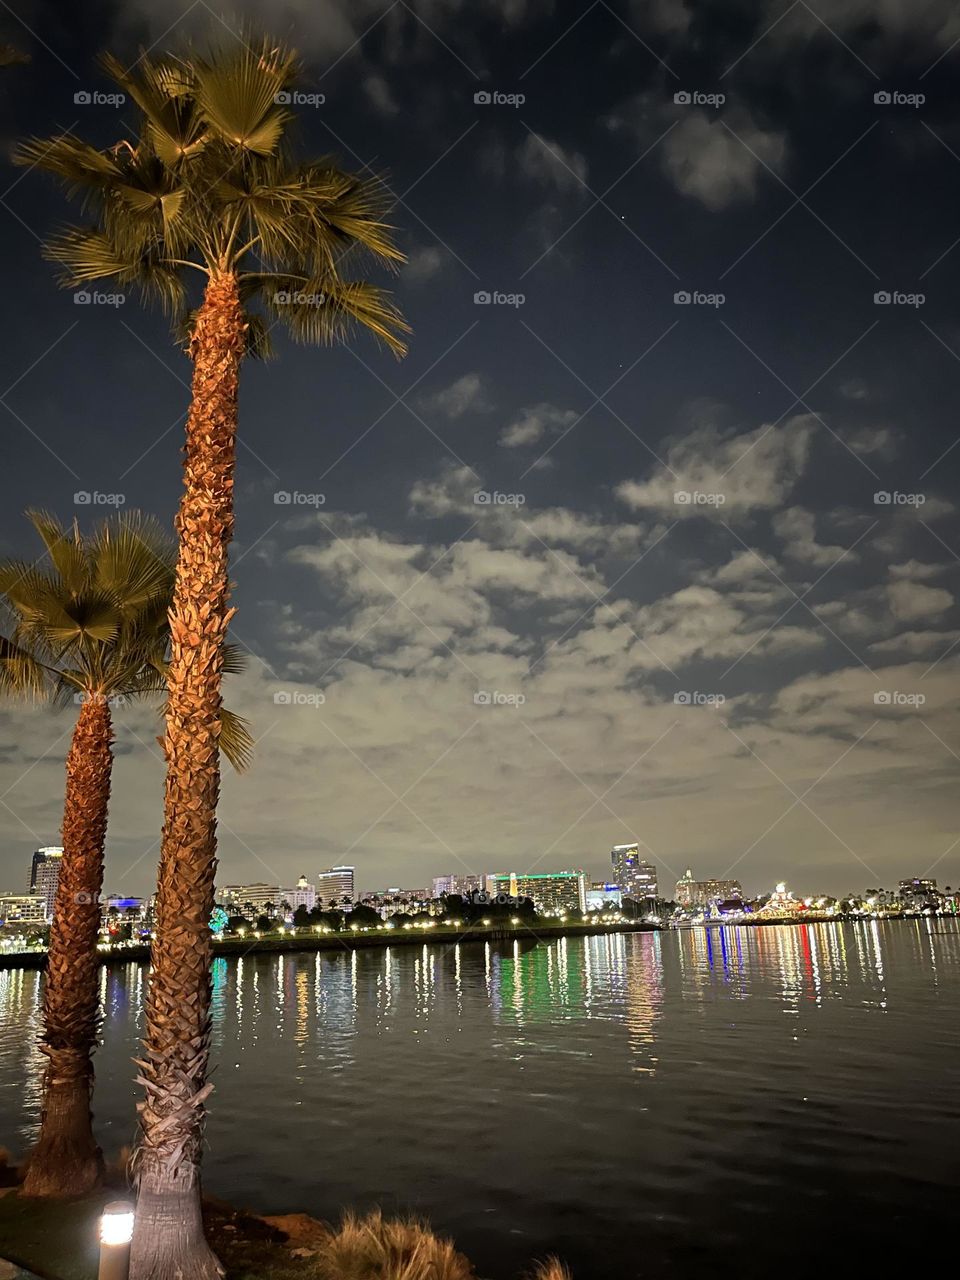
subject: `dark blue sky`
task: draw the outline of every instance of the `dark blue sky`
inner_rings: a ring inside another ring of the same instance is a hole
[[[362,337],[348,350],[309,351],[278,339],[276,360],[244,369],[235,551],[237,636],[251,653],[251,669],[229,691],[262,736],[255,767],[245,780],[226,778],[221,816],[222,879],[291,880],[341,859],[357,863],[361,887],[424,884],[433,873],[583,866],[601,875],[612,844],[642,840],[668,888],[688,863],[703,874],[737,873],[753,891],[785,877],[798,891],[856,889],[926,872],[957,881],[957,467],[960,131],[956,100],[960,20],[948,0],[556,5],[530,0],[277,5],[273,31],[299,48],[306,62],[297,124],[301,150],[388,172],[399,238],[411,259],[394,284],[415,336],[401,364]],[[159,318],[136,302],[76,304],[41,259],[39,239],[70,212],[43,176],[7,168],[0,209],[8,338],[0,355],[6,441],[0,545],[10,555],[30,550],[21,510],[39,504],[87,524],[109,506],[74,502],[75,493],[111,495],[172,520],[190,369]],[[2,36],[32,56],[0,80],[5,140],[68,128],[105,146],[125,135],[130,107],[74,98],[111,91],[94,66],[102,47],[132,62],[140,45],[173,48],[188,37],[233,39],[253,6],[138,2],[120,7],[12,3],[0,12]],[[18,887],[32,846],[56,840],[69,718],[4,707],[0,880]],[[155,862],[162,784],[151,711],[123,711],[109,850],[109,888],[147,891]]]

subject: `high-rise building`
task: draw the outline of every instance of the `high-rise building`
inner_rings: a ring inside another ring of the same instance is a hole
[[[554,872],[522,874],[512,873],[498,873],[494,876],[496,892],[532,899],[538,911],[544,914],[557,914],[565,911],[576,910],[583,911],[586,907],[585,875],[581,869]]]
[[[41,895],[45,901],[45,919],[52,919],[63,853],[63,848],[59,846],[47,846],[36,850],[32,856],[29,889],[31,895]]]
[[[464,896],[485,887],[485,879],[484,875],[464,874],[453,874],[433,878],[432,887],[433,897],[438,898],[444,895],[457,895]]]
[[[352,903],[355,895],[354,886],[355,866],[341,865],[329,868],[319,873],[317,883],[317,896],[322,906],[327,907],[332,899],[338,907],[345,898]]]
[[[685,907],[703,908],[716,901],[724,902],[743,898],[742,884],[737,879],[716,879],[694,880],[691,869],[687,868],[683,877],[677,882],[675,890],[675,900],[678,905]]]
[[[611,852],[611,861],[613,869],[613,880],[620,888],[624,896],[639,900],[658,897],[657,873],[655,866],[641,857],[637,843],[614,846]]]

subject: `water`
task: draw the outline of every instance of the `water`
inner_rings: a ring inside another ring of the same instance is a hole
[[[933,920],[619,935],[520,944],[411,947],[214,962],[215,1084],[204,1169],[207,1190],[256,1209],[336,1215],[341,1205],[419,1210],[460,1245],[493,1280],[519,1275],[530,1258],[555,1250],[572,1263],[576,1280],[693,1273],[765,1275],[837,1262],[911,1264],[949,1258],[960,1165],[960,929],[956,921]],[[20,1153],[34,1135],[38,1116],[37,973],[0,972],[0,1142]],[[142,1027],[145,970],[133,964],[103,972],[107,1041],[98,1055],[97,1130],[108,1155],[132,1138],[135,1096],[129,1061]]]

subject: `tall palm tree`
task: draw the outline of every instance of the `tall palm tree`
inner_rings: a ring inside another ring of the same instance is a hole
[[[112,703],[163,694],[175,557],[174,543],[155,522],[132,512],[101,523],[88,538],[65,528],[51,515],[31,510],[27,516],[42,541],[50,568],[22,561],[0,562],[0,603],[7,623],[0,635],[0,691],[79,707],[66,764],[66,790],[62,831],[63,853],[52,923],[44,991],[42,1052],[46,1055],[40,1138],[26,1166],[25,1193],[45,1197],[83,1194],[98,1183],[102,1170],[101,1154],[93,1136],[90,1107],[99,1012],[97,943],[112,762]],[[243,764],[251,743],[244,722],[228,716],[221,744],[238,766]]]
[[[216,862],[215,814],[219,791],[217,742],[224,638],[229,619],[228,547],[232,534],[239,371],[244,355],[266,352],[270,320],[284,324],[296,340],[335,343],[361,327],[401,355],[407,326],[386,293],[365,281],[345,279],[342,268],[349,251],[390,266],[403,260],[385,223],[385,189],[374,179],[346,174],[330,161],[299,162],[286,139],[290,93],[299,72],[292,52],[265,41],[241,42],[207,56],[141,58],[130,71],[108,55],[103,66],[139,110],[137,131],[104,151],[71,137],[29,141],[18,150],[19,162],[50,171],[85,201],[93,225],[72,228],[50,241],[48,255],[61,264],[68,287],[110,277],[186,318],[194,380],[186,428],[184,487],[177,519],[179,550],[171,625],[172,638],[165,750],[168,764],[153,956],[141,1077],[138,1208],[130,1280],[210,1280],[220,1269],[202,1234],[199,1171],[210,1035],[210,917]],[[188,311],[187,275],[203,284],[200,306]]]

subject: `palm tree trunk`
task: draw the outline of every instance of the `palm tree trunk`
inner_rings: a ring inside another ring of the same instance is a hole
[[[100,896],[112,766],[112,729],[110,708],[103,697],[91,697],[81,706],[66,763],[67,782],[62,833],[63,851],[51,930],[43,1003],[44,1031],[40,1048],[49,1060],[44,1074],[40,1138],[28,1161],[23,1193],[34,1196],[65,1197],[86,1194],[99,1184],[103,1171],[102,1154],[93,1137],[90,1103],[94,1075],[91,1057],[96,1045],[99,1017],[99,958],[97,948],[101,915]]]
[[[210,1035],[211,918],[216,864],[216,808],[219,792],[219,728],[223,643],[229,620],[228,548],[233,528],[233,497],[239,368],[244,349],[245,325],[236,278],[229,273],[210,278],[191,341],[194,370],[191,407],[187,422],[184,488],[177,521],[179,549],[171,623],[171,653],[164,748],[167,764],[164,817],[143,1059],[139,1063],[146,1098],[139,1104],[141,1136],[136,1157],[139,1192],[129,1280],[211,1280],[223,1272],[204,1238],[200,1209],[200,1162]]]

